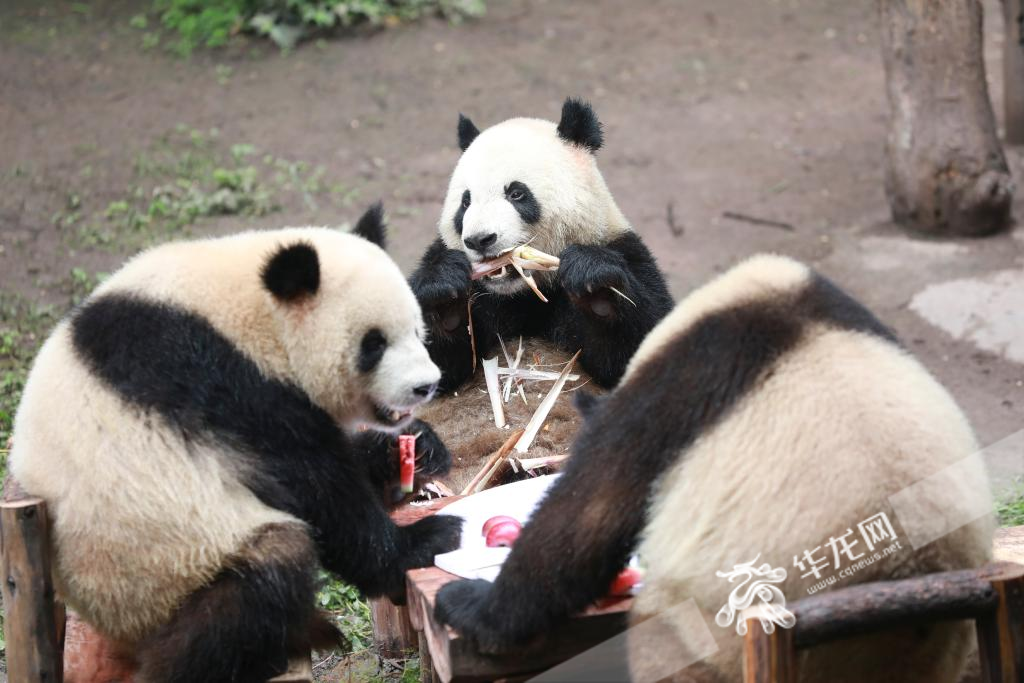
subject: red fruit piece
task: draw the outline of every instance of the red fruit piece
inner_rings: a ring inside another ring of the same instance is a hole
[[[643,578],[643,572],[637,568],[627,566],[616,576],[611,585],[609,591],[609,595],[614,596],[619,596],[628,595],[633,586],[641,582]]]
[[[491,526],[486,536],[486,545],[489,547],[511,547],[520,534],[521,530],[519,523],[514,521],[502,521]]]
[[[400,464],[400,485],[402,493],[412,493],[414,486],[416,449],[415,445],[416,435],[409,435],[403,434],[398,436]]]
[[[489,518],[483,525],[481,535],[487,536],[492,527],[500,523],[506,522],[514,524],[521,528],[520,522],[514,518],[504,515],[500,515]]]

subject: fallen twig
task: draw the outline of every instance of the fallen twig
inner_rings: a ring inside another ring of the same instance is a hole
[[[681,225],[677,225],[675,221],[674,210],[674,206],[673,202],[668,202],[666,209],[666,217],[668,226],[671,233],[674,237],[681,237],[684,233],[684,227]]]
[[[722,217],[761,226],[773,227],[791,232],[795,230],[794,226],[788,223],[760,218],[732,211],[724,211]]]

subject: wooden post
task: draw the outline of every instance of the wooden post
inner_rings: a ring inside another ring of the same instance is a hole
[[[982,49],[982,3],[978,0],[880,0],[882,51],[890,113],[886,150],[887,157],[885,187],[894,221],[912,230],[946,236],[978,236],[996,232],[1009,227],[1013,185],[998,136],[987,87]]]
[[[976,627],[979,645],[979,654],[983,683],[1016,683],[1024,678],[1024,566],[1010,564],[997,565],[984,578],[989,580],[999,599],[995,613],[976,619]]]
[[[374,643],[382,657],[393,659],[405,658],[410,650],[417,649],[417,637],[410,621],[407,607],[394,605],[388,598],[375,598],[369,600],[371,615],[371,621]]]
[[[434,669],[425,633],[422,631],[418,633],[418,639],[420,670],[420,683],[439,683],[439,678]]]
[[[50,563],[46,509],[45,502],[38,498],[28,498],[24,500],[0,503],[0,576],[5,615],[7,670],[11,681],[30,683],[60,683],[63,677],[62,654],[59,644]]]
[[[1005,139],[1008,144],[1024,144],[1024,29],[1024,11],[1021,0],[1002,0],[1005,39],[1003,49],[1004,113]]]
[[[796,650],[792,630],[776,627],[772,634],[765,633],[758,619],[749,619],[747,623],[748,631],[745,637],[744,652],[744,683],[797,683]]]

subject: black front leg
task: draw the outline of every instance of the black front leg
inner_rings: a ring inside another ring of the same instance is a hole
[[[618,382],[631,358],[646,335],[671,310],[673,303],[665,282],[650,252],[635,234],[628,233],[604,246],[571,245],[562,252],[558,276],[565,294],[554,304],[561,308],[553,318],[554,323],[550,335],[555,343],[568,350],[584,349],[579,362],[601,387],[611,388]]]
[[[441,370],[442,375],[438,392],[447,393],[461,386],[473,373],[472,344],[468,328],[469,299],[473,291],[468,258],[462,251],[449,249],[439,237],[430,245],[410,279],[410,285],[420,304],[429,331],[428,348],[431,358]]]
[[[523,530],[494,584],[481,580],[452,582],[443,587],[436,597],[435,614],[438,620],[453,627],[484,653],[506,652],[528,644],[534,637],[551,631],[561,621],[582,610],[607,593],[614,578],[625,565],[644,521],[646,489],[642,486],[630,490],[630,479],[613,463],[593,463],[594,458],[603,459],[600,454],[587,454],[587,470],[609,464],[605,474],[587,474],[582,467],[570,468],[561,476]]]

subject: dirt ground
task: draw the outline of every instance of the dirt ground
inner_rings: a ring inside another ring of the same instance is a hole
[[[97,214],[128,192],[140,154],[181,123],[194,130],[218,129],[223,144],[251,144],[270,154],[320,167],[346,191],[345,200],[312,200],[294,193],[282,198],[280,210],[261,217],[228,216],[201,220],[192,234],[221,234],[249,227],[344,223],[377,197],[390,209],[393,254],[407,272],[432,237],[450,172],[456,162],[455,121],[461,110],[482,127],[518,114],[555,119],[567,94],[590,99],[606,127],[606,144],[598,159],[621,208],[658,257],[677,298],[749,254],[770,249],[806,260],[839,282],[889,323],[958,399],[986,445],[1013,435],[1024,427],[1024,230],[986,239],[937,242],[908,237],[890,222],[882,185],[886,105],[874,1],[802,0],[747,2],[712,0],[492,0],[486,18],[455,27],[437,19],[303,46],[285,57],[259,40],[181,61],[159,49],[144,51],[129,19],[147,4],[112,0],[87,3],[4,0],[0,5],[0,291],[35,302],[67,305],[70,273],[110,272],[132,249],[123,245],[96,247],[70,240],[54,219],[72,203]],[[987,71],[997,114],[1001,111],[999,4],[985,0]],[[724,212],[738,212],[790,224],[791,231],[723,218]],[[1020,149],[1006,150],[1017,177],[1024,169]],[[1014,212],[1024,218],[1024,190],[1018,189]]]
[[[980,241],[932,242],[909,238],[889,222],[882,182],[886,108],[874,3],[831,0],[766,2],[567,0],[506,0],[492,2],[487,17],[458,27],[436,20],[304,46],[286,57],[260,41],[182,61],[158,49],[144,51],[128,21],[145,3],[93,2],[86,13],[72,3],[7,0],[0,5],[0,287],[35,301],[61,301],[61,278],[76,266],[88,272],[111,271],[125,256],[115,250],[69,247],[52,222],[73,191],[97,208],[119,197],[130,183],[132,160],[156,138],[181,123],[196,129],[218,128],[223,140],[250,143],[279,156],[319,165],[359,193],[347,207],[292,198],[277,212],[263,217],[206,219],[191,231],[218,235],[245,227],[342,223],[375,198],[383,197],[391,213],[393,254],[406,270],[432,237],[446,182],[459,153],[454,143],[456,114],[461,110],[483,127],[516,114],[555,118],[565,95],[581,95],[594,103],[608,134],[600,165],[622,208],[658,257],[677,297],[750,253],[771,249],[810,261],[862,299],[899,332],[962,403],[986,445],[1022,429],[1024,358],[1008,352],[1008,342],[976,345],[938,329],[913,310],[912,299],[929,284],[1021,270],[1021,231]],[[1003,34],[996,1],[986,4],[989,79],[997,113],[1001,110],[999,51]],[[1003,322],[1023,337],[1024,286],[1009,293]],[[791,232],[722,218],[730,210],[792,224]],[[1022,170],[1019,150],[1007,150],[1014,173]],[[1014,213],[1024,217],[1024,192],[1019,191]]]

